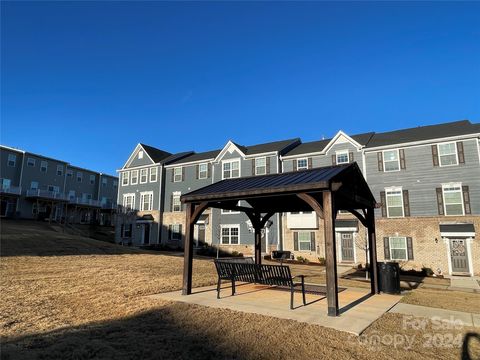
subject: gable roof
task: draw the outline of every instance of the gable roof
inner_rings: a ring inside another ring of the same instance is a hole
[[[446,123],[405,129],[380,133],[375,133],[366,147],[369,148],[399,144],[420,141],[445,138],[455,136],[472,134],[480,132],[480,124],[473,124],[468,120],[459,121]]]
[[[155,148],[151,146],[140,143],[140,146],[147,152],[148,156],[152,159],[154,163],[158,163],[170,156],[172,155],[171,153]]]

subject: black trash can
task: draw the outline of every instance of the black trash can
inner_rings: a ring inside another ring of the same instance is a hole
[[[389,294],[400,294],[400,268],[398,263],[394,262],[387,262],[385,263],[378,263],[378,281],[379,291]]]
[[[282,265],[283,263],[283,261],[286,260],[290,259],[291,255],[291,252],[289,251],[280,251],[276,250],[278,251],[272,251],[272,259],[279,259],[281,263]]]

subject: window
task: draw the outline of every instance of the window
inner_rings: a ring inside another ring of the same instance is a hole
[[[107,186],[108,181],[107,178],[102,178],[102,185],[103,187]]]
[[[390,251],[390,256],[391,260],[408,260],[407,255],[407,242],[405,237],[390,237],[389,239]]]
[[[91,175],[89,176],[90,184],[94,185],[92,184],[95,184],[96,178],[96,176],[95,175]]]
[[[116,188],[117,188],[118,184],[118,182],[119,181],[115,180],[113,182],[113,187]]]
[[[37,205],[38,204],[34,203],[32,205],[32,215],[37,215],[38,211]]]
[[[143,151],[139,151],[138,154],[138,159],[143,159],[143,155],[144,155]]]
[[[132,236],[132,232],[133,224],[122,224],[121,233],[122,231],[122,237],[126,238],[130,238]]]
[[[0,178],[1,188],[4,190],[9,189],[11,185],[11,180],[9,179],[4,178]]]
[[[150,169],[150,182],[155,182],[157,181],[158,169],[157,167],[153,167],[151,168]]]
[[[108,204],[106,203],[110,200],[106,197],[104,195],[101,199],[101,204],[103,205]]]
[[[129,173],[130,172],[126,171],[122,173],[122,186],[126,186],[129,185]]]
[[[63,174],[63,165],[57,165],[57,167],[56,172],[57,176],[62,176]]]
[[[240,212],[241,211],[231,210],[221,209],[221,214],[239,214]],[[239,206],[240,206],[240,201],[238,201],[236,205]]]
[[[208,164],[206,163],[202,163],[204,164],[199,164],[198,172],[199,170],[198,177],[200,179],[206,179],[208,176]]]
[[[123,197],[123,207],[128,210],[130,210],[134,209],[135,205],[135,195],[134,193],[130,193],[128,194],[124,194]]]
[[[46,174],[48,167],[48,162],[46,161],[41,161],[40,170],[41,172],[45,172]]]
[[[74,200],[76,195],[75,194],[75,190],[69,190],[68,197],[69,200]]]
[[[255,161],[255,175],[262,175],[266,174],[266,158],[264,157],[260,157],[262,158],[256,158]]]
[[[224,244],[239,244],[239,225],[222,225],[221,230],[221,243]]]
[[[174,193],[172,196],[172,211],[175,212],[181,212],[182,210],[182,205],[180,199],[181,194]]]
[[[223,164],[223,168],[222,179],[235,178],[239,177],[240,175],[240,161],[238,160],[234,160],[230,161],[224,161]]]
[[[170,240],[181,240],[182,233],[181,230],[181,224],[174,224],[169,226],[170,234]]]
[[[303,170],[308,169],[308,162],[307,158],[303,158],[301,159],[297,159],[297,170]]]
[[[146,167],[145,169],[141,169],[140,172],[140,182],[141,184],[146,183],[147,183],[148,179],[148,170]]]
[[[27,166],[32,167],[34,167],[36,162],[34,158],[29,158],[31,157],[27,158]]]
[[[442,186],[444,202],[445,215],[464,215],[464,208],[461,184],[448,184]]]
[[[299,250],[302,251],[311,251],[311,232],[309,231],[300,231],[302,232],[298,232],[298,242]]]
[[[399,157],[398,150],[389,150],[383,152],[384,166],[384,171],[387,172],[392,171],[396,171],[400,170]]]
[[[151,191],[147,192],[142,192],[140,195],[140,203],[141,211],[150,211],[152,210],[153,198],[153,192]]]
[[[15,167],[16,163],[16,155],[14,154],[9,154],[8,157],[8,166],[11,167]]]
[[[337,151],[336,154],[336,164],[342,164],[349,163],[349,151],[347,150],[343,150],[341,151]]]
[[[386,201],[387,217],[404,217],[404,212],[403,202],[402,189],[400,188],[391,188],[389,189],[385,189]]]
[[[38,190],[39,183],[36,181],[32,181],[30,185],[30,189],[33,190]]]
[[[131,179],[130,183],[131,185],[135,185],[138,184],[138,170],[132,170],[131,173]]]
[[[87,201],[87,200],[91,200],[92,199],[92,195],[88,193],[82,193],[82,200]]]
[[[59,188],[58,186],[48,185],[48,191],[50,192],[59,193]]]
[[[67,169],[66,173],[67,177],[72,177],[73,175],[73,171],[69,169]]]
[[[448,143],[438,144],[438,151],[440,166],[443,166],[458,165],[457,149],[456,144],[455,142],[452,142]]]
[[[83,173],[81,172],[77,172],[77,182],[82,182],[83,178]]]
[[[176,182],[181,182],[183,179],[183,172],[182,167],[178,167],[173,169],[173,181]]]

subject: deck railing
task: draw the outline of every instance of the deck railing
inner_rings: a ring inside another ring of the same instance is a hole
[[[0,192],[5,194],[20,195],[21,195],[21,187],[13,186],[4,186],[0,187]]]
[[[64,193],[53,191],[37,189],[31,189],[26,191],[26,196],[29,197],[36,197],[53,199],[62,200],[67,200]]]

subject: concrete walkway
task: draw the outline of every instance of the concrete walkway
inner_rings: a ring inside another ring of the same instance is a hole
[[[415,316],[416,317],[424,317],[433,320],[441,321],[443,323],[447,322],[453,324],[474,327],[480,327],[480,314],[469,313],[465,312],[455,311],[409,304],[401,303],[397,303],[394,307],[389,310],[389,312]]]
[[[216,308],[220,308],[252,313],[318,325],[354,334],[358,336],[369,326],[391,308],[400,300],[401,296],[384,294],[371,296],[368,289],[352,288],[342,289],[338,295],[339,299],[340,313],[338,317],[327,317],[327,301],[325,296],[307,294],[307,305],[303,306],[301,299],[301,293],[295,293],[295,308],[290,311],[290,292],[276,289],[268,286],[251,284],[237,285],[237,293],[231,297],[231,288],[226,286],[221,290],[221,299],[216,299],[216,287],[212,286],[193,289],[193,293],[188,296],[182,296],[180,291],[151,295],[149,298],[190,303]]]
[[[476,292],[480,293],[480,286],[479,281],[480,279],[477,277],[452,276],[450,279],[451,283],[447,290],[451,290],[466,291],[472,292]]]

